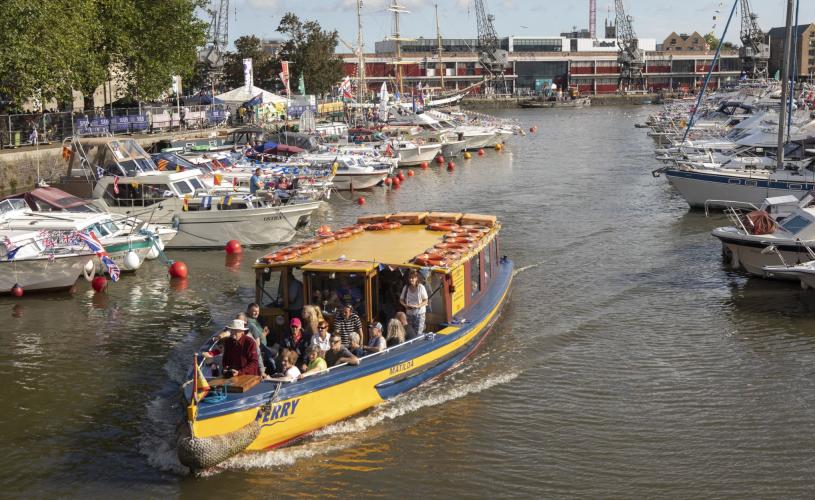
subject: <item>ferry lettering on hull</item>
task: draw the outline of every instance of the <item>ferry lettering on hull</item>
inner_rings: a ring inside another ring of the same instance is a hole
[[[262,426],[268,426],[283,422],[294,415],[301,399],[298,398],[293,401],[275,404],[270,411],[263,416]]]

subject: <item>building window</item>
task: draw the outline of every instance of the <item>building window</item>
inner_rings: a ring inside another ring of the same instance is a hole
[[[670,42],[671,45],[675,45],[677,42],[676,38],[672,38]]]

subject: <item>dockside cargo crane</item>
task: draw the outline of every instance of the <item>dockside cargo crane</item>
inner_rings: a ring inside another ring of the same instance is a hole
[[[768,76],[768,62],[770,54],[770,49],[768,43],[766,43],[766,35],[759,27],[757,21],[758,16],[752,11],[748,0],[740,0],[741,25],[740,38],[742,45],[739,50],[739,55],[742,71],[749,79],[766,79]]]
[[[228,40],[228,18],[229,0],[212,0],[209,6],[206,10],[210,18],[205,47],[199,53],[199,61],[206,63],[213,68],[217,68],[223,66],[223,57],[226,51]]]
[[[644,90],[645,86],[643,70],[645,63],[644,53],[638,46],[638,42],[632,26],[632,17],[626,14],[622,0],[615,0],[615,12],[616,34],[618,46],[618,55],[617,59],[620,72],[618,80],[618,91],[637,90]]]
[[[486,72],[490,82],[485,82],[485,89],[490,88],[497,94],[499,90],[506,92],[506,85],[505,72],[508,65],[508,51],[500,48],[499,40],[493,24],[494,16],[488,13],[482,0],[474,0],[477,20],[478,40],[478,63]]]

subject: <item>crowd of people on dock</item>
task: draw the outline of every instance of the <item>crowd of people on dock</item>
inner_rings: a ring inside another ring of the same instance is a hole
[[[411,270],[399,296],[399,307],[388,320],[386,329],[378,320],[368,323],[368,341],[363,345],[364,334],[362,320],[356,311],[361,297],[355,298],[353,293],[343,294],[340,309],[333,317],[333,329],[323,315],[318,295],[315,304],[301,305],[298,309],[290,308],[289,331],[278,338],[273,335],[260,314],[260,306],[256,303],[249,304],[245,312],[241,312],[212,340],[218,347],[204,353],[214,376],[222,375],[227,378],[239,375],[261,376],[265,379],[290,382],[314,375],[341,364],[358,365],[361,358],[380,352],[421,335],[425,327],[425,314],[429,299],[426,288],[420,281],[418,271]],[[295,287],[300,283],[291,279]]]

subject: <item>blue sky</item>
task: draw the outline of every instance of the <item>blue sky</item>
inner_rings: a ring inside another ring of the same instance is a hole
[[[355,0],[232,0],[230,8],[229,33],[230,42],[242,35],[251,34],[266,38],[280,38],[275,31],[283,14],[291,11],[303,19],[315,19],[326,29],[336,29],[343,40],[354,45],[356,38]],[[625,0],[626,9],[634,19],[634,29],[638,36],[657,39],[658,44],[672,31],[705,33],[713,30],[720,36],[733,1],[683,0]],[[495,17],[495,26],[499,36],[516,35],[541,36],[556,35],[573,27],[588,28],[588,0],[570,1],[524,0],[484,0],[488,9]],[[471,38],[476,36],[476,20],[472,0],[400,0],[412,13],[402,16],[402,37],[435,37],[434,3],[439,4],[439,14],[442,36],[449,37]],[[386,9],[391,0],[363,0],[363,28],[366,52],[373,52],[373,41],[381,40],[392,31],[392,19]],[[786,0],[751,0],[752,10],[759,15],[759,23],[763,30],[784,24]],[[801,0],[798,23],[802,24],[815,21],[815,0]],[[597,0],[597,27],[600,34],[610,7],[613,19],[613,1]],[[737,41],[739,28],[738,9],[726,40]],[[718,9],[719,21],[712,20]],[[346,52],[346,48],[340,44],[339,51]]]

